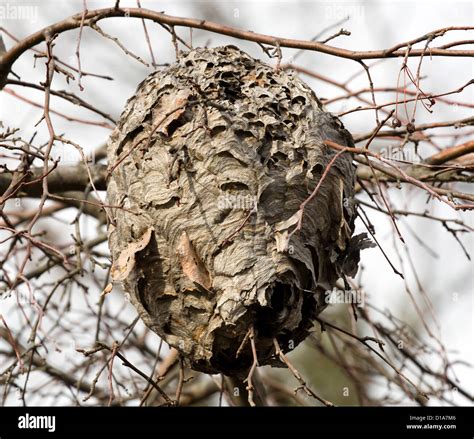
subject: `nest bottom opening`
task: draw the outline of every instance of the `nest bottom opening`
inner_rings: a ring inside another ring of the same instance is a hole
[[[274,339],[276,339],[282,352],[287,352],[293,349],[308,336],[313,325],[315,318],[319,312],[317,301],[313,293],[298,290],[292,285],[276,281],[268,290],[269,304],[266,306],[252,305],[248,308],[246,313],[236,325],[223,325],[214,332],[213,355],[209,361],[191,361],[191,368],[208,373],[223,373],[230,376],[245,377],[253,363],[254,356],[248,330],[253,326],[254,331],[253,339],[259,366],[270,365],[280,368],[284,366],[276,354]],[[299,312],[295,315],[296,311],[291,307],[290,300],[302,302]],[[288,328],[289,320],[293,322],[293,329]]]

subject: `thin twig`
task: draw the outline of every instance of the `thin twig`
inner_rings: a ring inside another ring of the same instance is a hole
[[[323,398],[316,394],[313,390],[309,388],[299,372],[288,359],[282,351],[276,338],[274,338],[273,341],[275,349],[275,353],[291,372],[296,379],[297,379],[301,386],[300,388],[303,389],[308,396],[312,396],[326,406],[331,407],[335,405],[333,403]]]
[[[248,397],[248,401],[249,405],[253,407],[256,405],[254,399],[254,388],[252,380],[253,376],[258,365],[258,360],[255,342],[255,336],[254,327],[251,323],[249,330],[249,338],[251,346],[253,361],[246,379],[247,385]]]

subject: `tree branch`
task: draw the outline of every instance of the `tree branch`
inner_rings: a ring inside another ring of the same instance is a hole
[[[468,142],[445,149],[434,155],[426,159],[424,163],[431,165],[440,165],[470,153],[474,153],[474,141],[468,141]]]
[[[172,26],[182,26],[204,30],[240,39],[273,46],[293,48],[315,51],[343,58],[359,61],[368,59],[391,58],[404,56],[415,57],[421,56],[427,52],[426,48],[420,49],[411,49],[408,54],[403,48],[416,42],[429,41],[452,30],[473,30],[473,26],[452,27],[436,30],[409,42],[403,43],[386,50],[364,51],[353,51],[327,45],[320,42],[291,39],[256,33],[218,24],[211,21],[171,16],[163,13],[141,8],[113,8],[108,8],[92,10],[74,15],[64,20],[44,28],[22,40],[5,53],[0,56],[0,89],[4,87],[7,77],[13,64],[24,52],[47,39],[48,35],[58,34],[66,31],[94,24],[105,18],[116,17],[132,17],[151,20],[161,24]],[[428,49],[430,56],[447,56],[470,57],[474,56],[474,50],[455,50],[438,47]]]
[[[50,193],[62,193],[68,191],[84,191],[91,184],[86,166],[82,163],[74,166],[58,166],[47,175],[48,183],[48,189]],[[43,167],[38,168],[32,168],[28,177],[19,183],[14,190],[18,196],[41,197],[42,191]],[[107,170],[105,165],[93,165],[89,167],[95,185],[98,190],[106,190],[106,176]],[[4,193],[8,188],[13,178],[14,173],[9,174],[4,172],[0,176],[0,193]]]

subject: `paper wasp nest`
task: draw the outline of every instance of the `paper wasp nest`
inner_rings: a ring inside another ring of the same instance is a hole
[[[314,199],[305,206],[301,230],[295,232],[301,203],[309,197],[334,153],[322,143],[326,138],[344,145],[353,145],[352,138],[337,118],[324,111],[312,90],[292,72],[278,71],[232,46],[211,49],[199,48],[186,53],[168,69],[154,72],[141,83],[126,107],[108,145],[109,178],[108,204],[123,207],[112,209],[113,224],[109,224],[109,244],[113,261],[112,275],[115,280],[121,281],[144,322],[170,345],[178,349],[190,366],[196,370],[237,376],[248,371],[253,359],[247,333],[253,324],[259,364],[276,364],[273,337],[285,351],[301,342],[312,328],[314,319],[325,307],[325,294],[343,274],[354,275],[357,269],[358,252],[366,240],[360,235],[351,239],[355,216],[353,199],[355,171],[350,154],[344,153],[334,163]]]

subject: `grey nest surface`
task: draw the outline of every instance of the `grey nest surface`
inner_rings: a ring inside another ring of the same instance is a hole
[[[232,46],[213,48],[198,48],[182,54],[176,64],[147,76],[128,103],[108,143],[108,202],[110,206],[109,243],[113,262],[112,277],[123,285],[143,321],[165,341],[179,351],[189,366],[198,371],[239,376],[246,373],[254,360],[252,341],[260,364],[280,364],[275,352],[275,339],[284,353],[305,339],[312,329],[315,317],[326,307],[325,292],[333,287],[340,277],[355,275],[365,236],[352,236],[356,214],[353,200],[355,171],[350,153],[342,153],[330,168],[312,200],[301,210],[301,205],[313,192],[335,152],[324,145],[324,139],[352,147],[352,137],[337,118],[324,111],[314,92],[293,72],[277,70]]]

